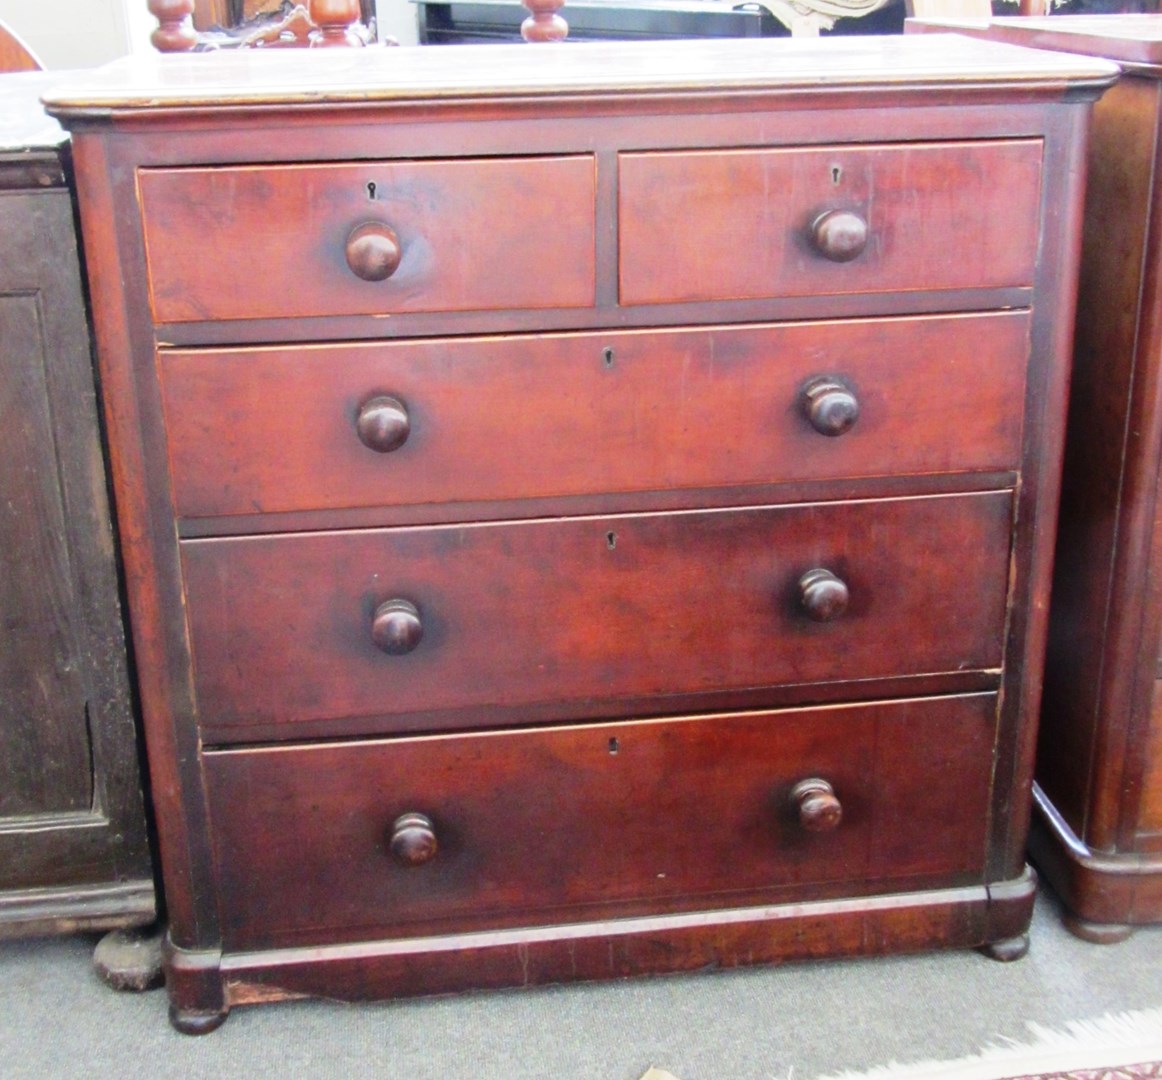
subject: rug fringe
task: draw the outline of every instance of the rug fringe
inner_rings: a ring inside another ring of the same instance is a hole
[[[1162,1060],[1162,1008],[1103,1015],[1097,1018],[1067,1022],[1063,1031],[1054,1030],[1033,1022],[1026,1024],[1034,1041],[1025,1044],[1009,1037],[988,1045],[979,1053],[951,1061],[928,1060],[905,1064],[893,1061],[865,1072],[847,1071],[817,1078],[821,1080],[900,1080],[923,1077],[927,1080],[1002,1080],[1039,1074],[1115,1067]]]

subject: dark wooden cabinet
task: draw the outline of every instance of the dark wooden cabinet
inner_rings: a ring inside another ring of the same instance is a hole
[[[1088,104],[1116,76],[1113,64],[959,41],[937,47],[901,37],[821,44],[756,41],[395,50],[388,65],[371,53],[185,57],[175,64],[113,68],[51,98],[73,131],[110,432],[170,916],[168,979],[177,1027],[211,1030],[232,1006],[306,994],[357,998],[955,945],[1020,955],[1034,900],[1025,843],[1062,436]]]
[[[155,918],[155,900],[138,765],[138,741],[132,705],[90,346],[63,133],[37,103],[50,76],[22,74],[0,76],[0,232],[4,253],[0,270],[0,936],[145,924]]]
[[[1125,65],[1124,77],[1096,107],[1091,148],[1070,412],[1035,794],[1036,812],[1031,842],[1036,861],[1073,913],[1069,924],[1080,935],[1105,941],[1123,938],[1132,924],[1162,921],[1162,599],[1162,501],[1159,489],[1162,446],[1162,193],[1157,178],[1162,142],[1162,15],[1110,15],[1055,19],[999,19],[977,32],[1006,41],[1114,59]]]

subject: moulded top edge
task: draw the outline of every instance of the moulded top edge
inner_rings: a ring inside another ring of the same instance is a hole
[[[43,98],[50,112],[64,116],[153,109],[243,107],[268,105],[438,101],[447,99],[532,97],[550,94],[630,95],[651,92],[711,92],[909,87],[1002,86],[1104,86],[1116,79],[1118,67],[1102,60],[981,41],[950,34],[816,39],[761,39],[494,45],[304,50],[257,50],[130,57],[53,87]]]
[[[987,36],[990,40],[1046,49],[1055,49],[1108,59],[1132,66],[1162,67],[1162,14],[1136,13],[1058,16],[1031,16],[982,18],[919,18],[909,20],[912,29],[942,29],[955,33]]]

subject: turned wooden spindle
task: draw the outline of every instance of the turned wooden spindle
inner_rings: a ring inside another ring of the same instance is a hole
[[[530,17],[524,20],[521,26],[522,38],[531,43],[563,41],[568,33],[567,21],[556,13],[564,6],[565,0],[522,0],[523,4],[531,13]]]
[[[242,47],[362,47],[368,43],[363,27],[360,0],[309,0],[304,4],[298,4],[280,22],[263,27],[240,43]],[[161,52],[178,52],[194,50],[198,43],[198,36],[192,21],[196,0],[147,0],[149,10],[160,23],[150,38],[153,44]]]
[[[158,26],[151,35],[151,42],[159,52],[181,52],[193,50],[198,40],[192,22],[192,17],[195,6],[195,0],[147,0],[147,5],[150,12],[158,21]]]
[[[320,35],[310,43],[314,47],[362,47],[365,42],[356,29],[361,17],[360,0],[309,0],[308,8],[311,19],[319,27]]]
[[[360,32],[360,0],[309,0],[309,6],[298,5],[280,22],[259,30],[243,42],[243,47],[281,48],[294,47],[362,47],[368,43]]]

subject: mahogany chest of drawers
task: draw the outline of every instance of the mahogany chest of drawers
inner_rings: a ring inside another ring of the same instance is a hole
[[[1111,15],[1067,18],[1000,19],[970,30],[990,37],[1117,60],[1125,75],[1096,108],[1090,152],[1073,378],[1075,390],[1069,416],[1043,712],[1038,750],[1031,852],[1070,910],[1067,924],[1082,937],[1102,941],[1121,940],[1134,924],[1162,921],[1162,586],[1162,504],[1158,497],[1162,456],[1162,278],[1162,237],[1159,233],[1158,157],[1162,132],[1162,15]]]
[[[844,42],[737,42],[166,58],[152,67],[117,66],[51,98],[74,138],[170,917],[169,980],[175,1024],[189,1032],[215,1027],[231,1005],[308,994],[355,998],[953,945],[1021,952],[1034,889],[1023,862],[1057,493],[1089,104],[1117,73],[1111,64],[950,39],[937,45],[898,38]]]

